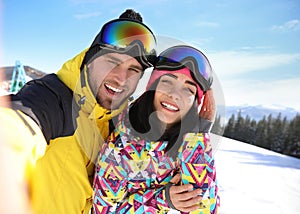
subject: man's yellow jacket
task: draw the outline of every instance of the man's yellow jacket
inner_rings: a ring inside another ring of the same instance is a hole
[[[26,182],[29,201],[34,213],[57,214],[67,214],[88,213],[92,206],[92,197],[93,193],[91,183],[94,171],[94,164],[99,151],[109,133],[110,121],[126,107],[126,102],[119,109],[111,112],[98,105],[89,87],[86,71],[79,71],[86,50],[72,59],[66,62],[56,74],[49,74],[42,78],[28,82],[16,95],[9,96],[11,108],[2,107],[0,111],[0,121],[6,121],[5,129],[6,135],[1,140],[17,154],[22,155],[22,162],[17,170],[20,178],[24,178]]]

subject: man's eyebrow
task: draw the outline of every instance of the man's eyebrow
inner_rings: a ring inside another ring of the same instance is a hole
[[[122,61],[118,58],[108,54],[109,55],[105,55],[107,56],[105,57],[110,59],[121,63]]]
[[[119,63],[120,63],[124,62],[122,60],[118,58],[108,54],[106,57],[111,60],[115,61]],[[132,65],[131,67],[139,70],[143,71],[143,70],[142,66],[136,65]]]
[[[141,71],[143,71],[143,70],[142,66],[137,65],[133,65],[130,67],[137,69]]]

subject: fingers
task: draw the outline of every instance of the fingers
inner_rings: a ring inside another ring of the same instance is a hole
[[[211,89],[207,91],[204,97],[203,104],[203,109],[207,111],[207,110],[211,110],[210,111],[215,109],[215,102],[213,93],[212,89]]]
[[[194,205],[190,207],[185,207],[181,208],[181,210],[179,211],[186,212],[191,212],[198,209],[199,207],[199,205]]]
[[[202,192],[201,189],[191,190],[193,188],[192,185],[184,185],[180,186],[172,186],[170,189],[170,197],[172,202],[176,209],[177,209],[184,212],[190,212],[196,209],[198,209],[200,201],[202,200],[202,197],[200,196]]]
[[[185,212],[189,212],[199,209],[200,201],[201,203],[202,197],[200,196],[198,196],[192,199],[191,200],[178,202],[175,207],[177,208],[175,209]]]
[[[213,121],[215,114],[215,110],[216,110],[215,106],[215,102],[214,98],[213,91],[212,89],[209,89],[206,93],[204,97],[203,102],[199,115],[199,117],[212,121]]]
[[[176,174],[170,181],[171,183],[176,184],[181,180],[180,174]]]
[[[172,186],[170,189],[170,193],[171,197],[174,193],[174,195],[181,195],[181,198],[178,200],[187,200],[194,197],[202,194],[202,190],[200,189],[191,190],[193,189],[193,186],[190,184],[185,184],[187,185],[176,186]]]

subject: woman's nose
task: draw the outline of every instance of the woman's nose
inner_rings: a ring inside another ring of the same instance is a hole
[[[171,86],[168,92],[168,96],[173,98],[176,99],[181,99],[181,92],[178,86],[174,85],[172,88]]]

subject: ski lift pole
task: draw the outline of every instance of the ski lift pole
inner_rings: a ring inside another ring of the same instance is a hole
[[[23,66],[21,62],[17,60],[13,71],[11,83],[10,92],[15,93],[13,92],[17,92],[21,89],[20,88],[24,86],[26,82],[26,74]]]

